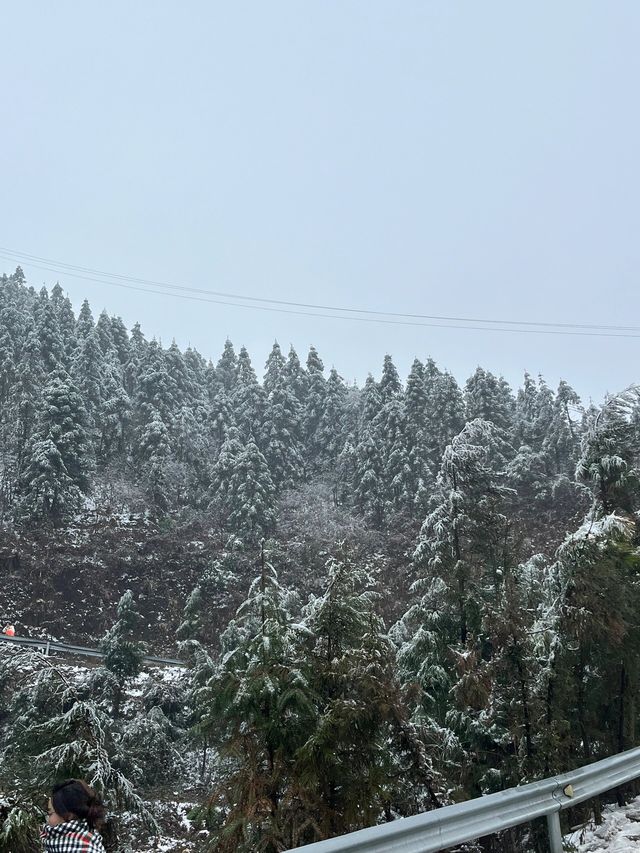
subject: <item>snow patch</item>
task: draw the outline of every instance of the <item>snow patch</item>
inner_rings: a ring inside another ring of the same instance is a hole
[[[574,849],[579,853],[631,853],[636,853],[640,847],[640,797],[621,808],[609,806],[603,810],[603,822],[597,827],[593,823],[564,837],[565,842],[573,846],[568,849]]]

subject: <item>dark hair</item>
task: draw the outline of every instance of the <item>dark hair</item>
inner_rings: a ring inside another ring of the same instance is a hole
[[[87,783],[79,779],[70,779],[53,786],[51,798],[53,810],[62,818],[66,820],[76,818],[80,820],[86,820],[90,828],[97,828],[103,823],[106,809],[101,799]]]

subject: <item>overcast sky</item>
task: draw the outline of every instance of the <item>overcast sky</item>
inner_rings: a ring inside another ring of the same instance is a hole
[[[639,153],[640,3],[631,2],[503,2],[303,0],[259,2],[56,2],[4,3],[1,19],[0,245],[72,264],[208,289],[284,300],[423,314],[640,327]],[[51,285],[58,278],[77,308],[87,296],[96,315],[104,308],[169,344],[173,338],[217,360],[226,337],[248,348],[259,374],[274,339],[305,357],[310,344],[349,381],[379,374],[384,353],[390,352],[404,377],[414,357],[431,356],[463,382],[479,363],[517,384],[524,370],[570,381],[586,399],[619,389],[638,379],[639,338],[561,336],[386,325],[249,310],[139,292],[51,273],[22,263],[30,283]],[[16,264],[0,259],[0,270],[12,271]]]

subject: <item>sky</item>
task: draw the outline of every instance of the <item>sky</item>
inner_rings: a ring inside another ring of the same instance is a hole
[[[463,383],[479,364],[518,385],[525,370],[555,385],[563,377],[588,401],[637,381],[640,338],[640,202],[638,81],[640,77],[640,5],[635,1],[457,2],[453,0],[279,0],[243,2],[141,0],[103,3],[24,1],[3,6],[0,63],[0,247],[58,262],[215,292],[386,312],[536,322],[637,326],[636,337],[592,337],[327,319],[202,302],[59,274],[20,260],[31,285],[60,283],[77,309],[87,297],[96,316],[104,309],[167,344],[190,345],[216,361],[226,338],[247,347],[259,374],[274,340],[305,358],[310,344],[349,381],[363,382],[369,372],[377,376],[388,352],[404,378],[414,358],[432,357]],[[0,255],[0,271],[12,272],[17,262]]]

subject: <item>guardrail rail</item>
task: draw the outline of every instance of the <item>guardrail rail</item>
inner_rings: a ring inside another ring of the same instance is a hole
[[[567,773],[413,816],[296,848],[311,853],[404,853],[433,853],[519,825],[540,817],[547,817],[550,853],[563,853],[563,847],[560,818],[561,811],[640,777],[640,746]]]
[[[104,657],[103,653],[96,649],[57,642],[47,639],[43,639],[20,637],[10,637],[6,635],[0,634],[0,640],[19,645],[26,646],[41,650],[47,655],[51,652],[59,652],[64,654],[75,655],[98,658]],[[159,664],[169,666],[186,667],[185,662],[181,660],[156,656],[145,656],[143,659],[146,664]]]

